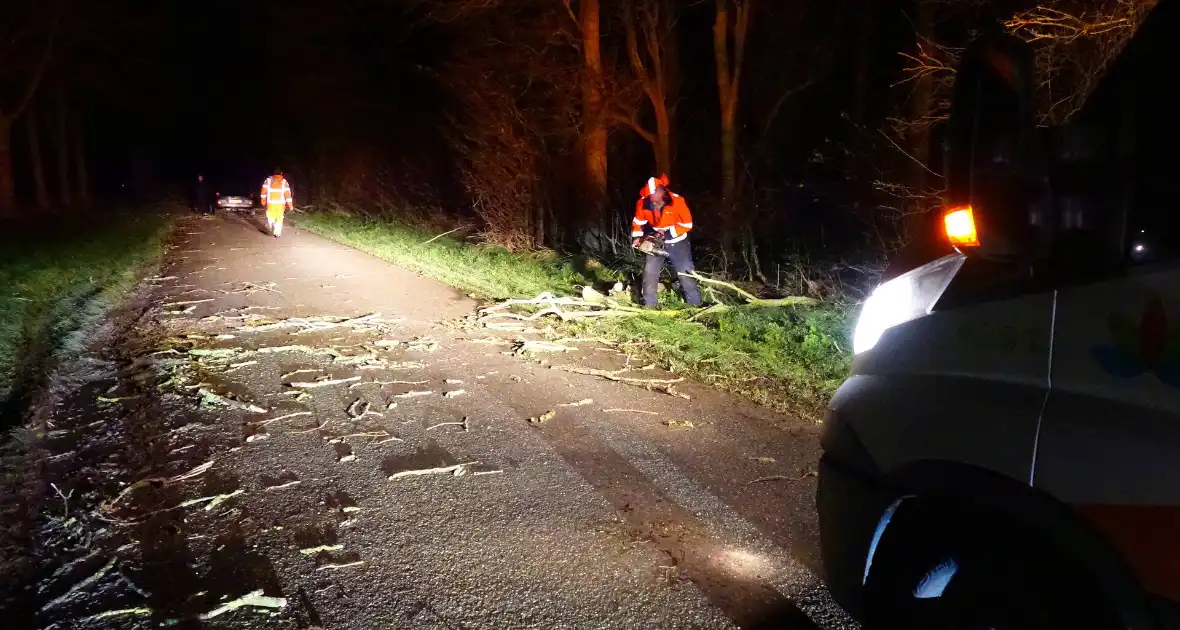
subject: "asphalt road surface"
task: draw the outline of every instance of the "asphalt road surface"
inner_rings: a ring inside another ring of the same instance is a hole
[[[595,340],[560,340],[570,351],[525,344],[545,338],[530,332],[488,330],[471,320],[478,304],[450,288],[294,227],[275,240],[251,216],[182,219],[163,265],[94,338],[88,356],[66,367],[39,412],[47,432],[28,462],[29,556],[17,563],[40,581],[0,605],[43,628],[207,627],[212,628],[852,628],[820,583],[814,494],[819,428],[690,383],[676,384],[672,394],[573,371],[606,370],[634,379],[675,379],[676,375],[629,363],[619,349]]]

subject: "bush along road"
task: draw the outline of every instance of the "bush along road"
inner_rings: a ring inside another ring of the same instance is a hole
[[[249,217],[190,218],[177,226],[163,264],[86,344],[84,352],[62,366],[29,424],[10,441],[3,458],[4,529],[0,529],[0,603],[16,625],[69,628],[227,627],[258,628],[654,628],[850,628],[820,583],[813,495],[819,431],[815,423],[755,406],[630,355],[614,337],[562,336],[540,320],[490,328],[476,301],[451,287],[297,228],[273,240]]]

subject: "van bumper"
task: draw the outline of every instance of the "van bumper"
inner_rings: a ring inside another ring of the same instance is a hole
[[[828,409],[821,442],[824,453],[820,460],[816,501],[820,527],[821,551],[826,583],[834,599],[854,617],[860,616],[860,602],[867,556],[874,532],[894,494],[886,485],[879,469],[848,423],[834,409]]]
[[[819,519],[822,559],[826,583],[835,601],[856,618],[860,612],[860,600],[866,561],[873,534],[880,518],[889,505],[888,494],[880,485],[847,467],[830,455],[826,454],[820,460],[816,500]]]

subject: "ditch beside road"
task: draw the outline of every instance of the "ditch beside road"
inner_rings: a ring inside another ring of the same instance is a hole
[[[616,345],[600,340],[545,340],[537,334],[482,329],[470,318],[478,304],[454,289],[296,228],[274,240],[253,216],[181,219],[163,265],[93,339],[89,352],[58,375],[23,452],[9,455],[7,485],[24,498],[25,520],[7,524],[2,558],[9,581],[0,606],[41,627],[146,628],[169,622],[185,627],[328,628],[851,628],[820,584],[814,499],[819,428],[629,361]]]

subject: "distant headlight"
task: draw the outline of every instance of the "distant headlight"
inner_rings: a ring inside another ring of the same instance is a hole
[[[853,351],[858,354],[872,349],[886,330],[898,325],[929,314],[936,303],[965,260],[964,256],[956,253],[924,265],[878,286],[865,302],[855,328],[853,338]]]

